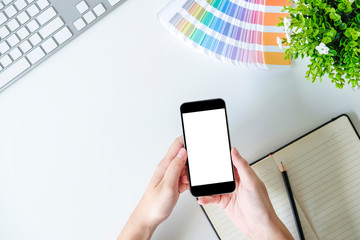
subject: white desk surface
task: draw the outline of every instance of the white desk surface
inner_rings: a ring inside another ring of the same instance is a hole
[[[313,84],[305,80],[306,61],[295,61],[292,68],[282,71],[256,71],[219,62],[198,53],[175,38],[163,28],[157,19],[156,14],[169,0],[150,1],[138,0],[129,0],[45,62],[0,94],[0,239],[8,240],[17,239],[115,239],[140,199],[156,167],[174,138],[181,134],[179,107],[181,102],[220,97],[227,102],[229,123],[232,143],[250,163],[343,112],[349,114],[358,130],[360,130],[360,91],[354,91],[348,87],[338,91],[327,79],[322,83]],[[159,227],[152,239],[217,239],[206,219],[194,199],[188,192],[182,196],[170,218]]]

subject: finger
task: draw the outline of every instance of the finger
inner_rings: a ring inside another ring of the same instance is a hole
[[[181,193],[186,190],[190,190],[190,185],[185,183],[179,183],[179,192]]]
[[[189,184],[181,183],[179,183],[179,193],[183,193],[184,191],[189,190]]]
[[[188,173],[187,168],[186,166],[185,166],[182,171],[180,176],[187,176]]]
[[[220,208],[224,209],[229,206],[229,202],[235,198],[235,194],[234,192],[232,193],[224,194],[220,195],[220,201],[218,205],[220,206]],[[236,200],[235,201],[236,203]]]
[[[176,156],[178,153],[180,149],[184,147],[183,141],[183,137],[182,136],[178,136],[173,142],[169,148],[163,159],[159,164],[159,168],[161,165],[162,169],[165,169],[164,173],[171,162]]]
[[[189,181],[188,174],[188,170],[186,166],[185,166],[182,171],[180,175],[180,179],[184,181],[182,182],[188,183]]]
[[[183,139],[181,135],[180,137],[176,138],[169,148],[169,149],[162,161],[159,163],[157,169],[156,169],[152,178],[151,183],[156,186],[161,180],[163,178],[166,171],[171,161],[176,155],[183,146]]]
[[[173,142],[169,148],[163,160],[164,164],[168,166],[170,164],[171,160],[175,158],[178,153],[180,149],[184,147],[183,137],[182,135],[178,137],[173,141]]]
[[[219,204],[221,199],[220,195],[215,195],[217,196],[206,196],[198,199],[198,203],[201,205],[214,204]]]
[[[174,188],[178,189],[178,183],[180,179],[180,175],[185,165],[185,164],[187,157],[187,153],[185,149],[181,148],[177,155],[171,162],[169,166],[166,171],[163,179],[164,183],[172,188]]]
[[[240,177],[238,171],[234,165],[234,171],[235,179],[236,187],[238,187],[240,183]]]
[[[188,176],[186,175],[180,177],[180,182],[183,183],[187,183],[188,185],[189,181]]]
[[[247,161],[243,158],[240,155],[236,148],[233,148],[231,152],[232,157],[234,166],[235,166],[239,175],[241,182],[245,184],[249,183],[252,181],[253,181],[255,174],[252,169],[249,165]]]

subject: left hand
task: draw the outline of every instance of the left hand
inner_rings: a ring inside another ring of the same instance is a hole
[[[185,165],[187,157],[187,153],[184,147],[182,135],[173,142],[164,158],[159,164],[141,200],[125,226],[118,239],[149,239],[159,224],[169,217],[179,198],[180,194],[189,188],[189,184],[187,174],[187,170]]]

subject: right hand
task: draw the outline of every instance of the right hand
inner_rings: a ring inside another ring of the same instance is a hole
[[[275,239],[279,240],[286,239],[294,239],[286,227],[277,216],[269,198],[266,188],[264,184],[249,165],[246,160],[241,157],[237,150],[234,147],[231,152],[234,166],[236,188],[233,193],[220,195],[202,197],[197,202],[202,205],[211,204],[218,204],[224,211],[232,221],[240,230],[243,233],[251,239]]]

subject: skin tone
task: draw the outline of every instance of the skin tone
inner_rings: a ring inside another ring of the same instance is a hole
[[[178,200],[180,194],[190,187],[187,180],[185,162],[186,164],[187,154],[184,148],[182,137],[178,137],[172,144],[162,161],[159,164],[140,202],[130,217],[117,240],[135,240],[150,239],[153,233],[159,224],[168,218]]]
[[[293,239],[292,235],[278,217],[275,212],[264,184],[258,177],[246,160],[241,157],[237,150],[234,147],[231,152],[234,166],[234,172],[235,176],[236,188],[233,193],[213,196],[207,196],[198,200],[198,203],[203,205],[212,203],[219,205],[236,226],[246,235],[251,239],[276,239],[280,240],[284,239]]]
[[[272,206],[265,186],[248,164],[240,155],[234,147],[231,152],[233,161],[236,185],[236,189],[233,193],[220,195],[203,197],[198,200],[199,204],[218,204],[238,228],[251,239],[256,240],[273,239],[284,240],[293,239],[291,235],[285,226],[277,216]],[[176,139],[170,147],[167,153],[163,159],[159,164],[140,202],[130,217],[119,236],[117,240],[143,240],[150,239],[158,225],[168,218],[177,202],[181,193],[189,189],[186,165],[187,154],[183,144],[182,136]]]

